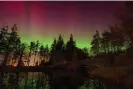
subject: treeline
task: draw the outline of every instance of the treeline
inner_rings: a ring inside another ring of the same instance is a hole
[[[118,17],[117,18],[119,22],[119,23],[115,24],[117,25],[110,26],[108,30],[101,32],[101,33],[97,30],[93,37],[93,39],[91,43],[92,47],[91,49],[94,55],[95,53],[95,55],[103,53],[104,54],[113,53],[117,53],[125,51],[132,51],[133,49],[133,2],[126,2],[125,4],[125,8],[121,11],[123,12],[118,13]]]
[[[65,45],[64,40],[61,34],[59,35],[57,39],[54,39],[52,44],[50,48],[49,49],[47,44],[46,46],[40,44],[39,40],[30,42],[30,45],[28,46],[25,44],[21,42],[21,38],[18,33],[18,29],[16,25],[17,24],[14,24],[10,32],[10,30],[7,26],[1,29],[0,34],[0,53],[5,56],[4,57],[3,62],[2,62],[4,66],[7,65],[24,66],[22,65],[29,66],[30,62],[32,61],[34,66],[37,65],[42,65],[46,63],[47,61],[50,64],[58,63],[60,64],[64,63],[68,61],[73,61],[86,59],[88,56],[88,52],[87,48],[81,49],[76,46],[76,41],[74,39],[72,34],[71,34],[69,39],[66,43]],[[34,60],[31,60],[31,58],[34,54]],[[39,57],[39,58],[36,57],[40,56]]]

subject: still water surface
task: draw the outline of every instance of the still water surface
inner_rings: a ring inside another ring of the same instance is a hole
[[[120,85],[116,84],[112,84],[101,80],[99,79],[93,79],[83,75],[82,73],[73,72],[71,73],[64,73],[60,72],[52,73],[34,72],[30,72],[26,73],[4,73],[3,78],[0,78],[0,89],[132,89],[131,87],[127,86]]]

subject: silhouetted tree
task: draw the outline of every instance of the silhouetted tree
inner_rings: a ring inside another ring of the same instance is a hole
[[[42,44],[39,49],[40,58],[39,63],[41,63],[41,62],[44,58],[45,53],[44,52],[44,46]]]
[[[32,54],[33,52],[34,54],[35,48],[35,42],[30,42],[29,51],[29,55],[28,59],[30,63],[30,58]],[[29,65],[29,64],[28,63],[28,65]]]
[[[125,33],[124,37],[126,38],[126,42],[127,44],[125,45],[130,45],[128,46],[133,47],[133,8],[132,10],[133,6],[133,2],[126,2],[125,4],[125,8],[121,11],[123,12],[119,14],[119,18],[118,18],[120,21],[120,27],[122,28],[121,32],[122,30],[124,34]]]
[[[56,50],[61,51],[63,50],[64,46],[64,41],[61,34],[60,34],[58,38],[56,46]]]
[[[110,30],[111,39],[110,37],[111,49],[111,51],[115,53],[117,52],[116,48],[117,44],[116,45],[117,41],[116,43],[117,39],[116,41],[117,36],[116,33],[115,28],[116,27],[112,26],[109,28]]]
[[[94,54],[98,54],[100,51],[100,43],[101,39],[100,36],[99,31],[96,31],[95,35],[94,33],[93,39],[91,43],[92,47],[91,50],[92,50]]]
[[[34,66],[36,63],[36,57],[38,52],[39,44],[40,44],[38,40],[37,40],[35,44],[35,53],[34,62]]]
[[[108,31],[104,31],[102,34],[102,40],[101,38],[102,45],[100,46],[104,49],[105,53],[109,53],[110,47],[110,32]]]
[[[88,53],[86,48],[80,49],[82,48],[76,48],[76,53],[75,57],[76,57],[75,61],[79,60],[83,60],[88,58]]]
[[[8,26],[7,26],[3,28],[2,28],[0,32],[0,52],[3,53],[6,51],[6,47],[7,47],[9,32],[8,34]]]
[[[75,41],[73,39],[73,35],[71,34],[69,39],[66,44],[66,50],[65,48],[67,57],[67,59],[65,60],[72,61],[72,57],[73,58],[76,45]]]
[[[44,49],[45,55],[44,55],[46,58],[48,62],[49,55],[49,51],[48,44],[47,44]]]
[[[24,66],[24,64],[22,60],[25,48],[25,44],[21,43],[23,44],[20,44],[19,48],[20,56],[18,61],[18,65],[16,66]]]
[[[4,39],[6,39],[5,44],[6,42],[5,47],[6,47],[5,52],[4,64],[2,65],[6,65],[8,58],[9,54],[12,52],[16,52],[17,48],[18,49],[20,42],[21,44],[20,38],[17,32],[17,27],[15,23],[11,29],[11,33],[6,32],[8,31],[8,27],[7,27],[3,29],[4,35],[5,33]]]
[[[12,31],[11,32],[8,40],[10,44],[9,46],[11,46],[9,48],[11,49],[9,50],[13,52],[13,57],[12,60],[16,60],[19,61],[17,59],[13,59],[13,58],[18,58],[19,55],[20,57],[20,51],[19,53],[20,49],[19,51],[20,48],[19,48],[21,44],[21,41],[19,36],[17,32],[18,28],[17,30],[17,27],[15,23],[11,29]],[[16,57],[14,57],[14,56],[15,56]]]
[[[111,36],[110,40],[112,52],[117,52],[122,50],[122,48],[124,45],[125,40],[124,39],[123,33],[120,28],[116,25],[115,26],[111,26],[110,29],[110,36]]]
[[[88,50],[86,47],[82,49],[84,53],[88,56],[89,55]]]
[[[64,41],[61,34],[60,34],[57,41],[56,48],[56,58],[57,56],[56,60],[57,64],[58,62],[62,63],[63,62],[63,58],[61,57],[64,57]]]
[[[6,27],[2,28],[0,35],[0,51],[5,55],[3,63],[3,65],[6,65],[9,54],[8,47],[9,49],[8,36],[9,38],[8,27],[7,25]]]
[[[56,46],[57,42],[55,38],[51,46],[50,58],[50,62],[52,65],[55,61],[56,57]]]

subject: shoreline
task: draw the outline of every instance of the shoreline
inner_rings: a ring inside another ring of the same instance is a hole
[[[103,80],[105,80],[112,83],[125,85],[126,86],[132,86],[133,88],[133,70],[132,72],[133,68],[132,66],[132,68],[126,67],[98,67],[94,69],[93,68],[90,72],[89,70],[89,75],[93,78],[99,78]]]

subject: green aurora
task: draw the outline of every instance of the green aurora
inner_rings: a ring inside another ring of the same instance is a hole
[[[39,40],[40,44],[41,45],[45,45],[43,46],[48,45],[48,47],[50,47],[54,39],[53,37],[44,37],[40,36],[36,36],[34,37],[21,37],[21,41],[24,43],[28,44],[29,45],[31,41],[35,41]],[[79,37],[75,38],[76,42],[76,46],[80,48],[85,48],[85,47],[90,49],[91,48],[90,41],[91,43],[91,39],[87,38],[82,38]],[[64,42],[66,43],[69,38],[70,37],[64,37]],[[59,36],[55,37],[57,40],[58,37]]]
[[[13,24],[17,24],[19,34],[22,42],[28,44],[28,46],[31,41],[35,41],[39,40],[41,44],[46,45],[47,43],[49,47],[50,47],[55,37],[57,39],[59,34],[64,35],[63,38],[66,43],[69,38],[70,34],[72,33],[74,38],[76,41],[76,46],[80,48],[84,48],[84,47],[88,48],[89,51],[91,47],[91,45],[90,45],[93,35],[97,29],[100,32],[104,31],[102,30],[107,30],[109,26],[117,22],[113,15],[118,10],[122,7],[123,7],[123,1],[122,3],[118,2],[102,2],[104,3],[98,2],[49,2],[25,2],[21,1],[23,2],[8,2],[0,3],[1,8],[0,11],[2,12],[0,15],[0,27],[7,26],[9,26],[9,28],[13,26]]]

